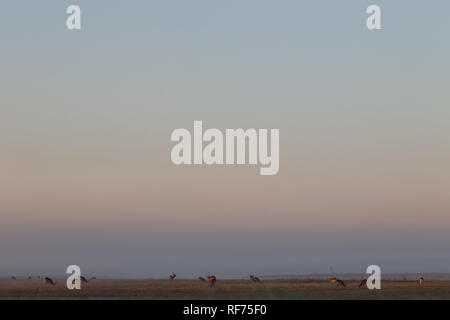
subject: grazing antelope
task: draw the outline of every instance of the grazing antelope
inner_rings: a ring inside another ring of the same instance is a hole
[[[198,277],[198,280],[202,282],[206,282],[206,279],[202,277]]]
[[[359,288],[361,288],[367,286],[367,279],[363,279],[360,283],[358,287]]]
[[[173,273],[169,275],[170,280],[174,280],[176,278],[176,274],[174,273]]]
[[[18,279],[14,276],[12,276],[11,278],[12,280],[16,280]]]
[[[261,281],[258,277],[251,275],[249,277],[251,281],[256,282],[261,282]]]
[[[88,283],[88,281],[84,276],[80,276],[80,278],[81,282]]]
[[[29,275],[28,280],[31,280],[33,278],[30,276]]]
[[[49,277],[45,277],[44,282],[45,285],[50,285],[55,286],[55,285],[54,281],[50,278]]]
[[[424,278],[421,276],[417,281],[417,283],[419,286],[423,286],[424,282]]]
[[[80,281],[86,283],[90,282],[83,276],[80,276]],[[72,284],[76,284],[76,279],[73,279],[72,282]]]
[[[339,279],[337,279],[338,285],[339,286],[346,287],[345,283],[341,280]]]
[[[329,280],[331,284],[336,284],[337,286],[338,287],[343,286],[341,287],[346,287],[345,283],[341,280],[336,278],[332,278]]]
[[[217,280],[215,275],[211,275],[209,276],[208,277],[209,287],[213,287],[213,286]]]

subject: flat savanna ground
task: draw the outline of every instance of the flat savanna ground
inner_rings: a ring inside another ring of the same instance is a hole
[[[45,286],[42,282],[25,280],[19,281],[7,280],[0,281],[0,299],[450,299],[450,281],[426,281],[423,287],[418,287],[414,281],[382,281],[382,289],[370,291],[366,288],[362,289],[358,288],[359,281],[346,281],[347,288],[338,288],[326,281],[304,280],[267,280],[260,283],[255,283],[245,280],[223,280],[219,279],[213,288],[209,288],[206,283],[192,280],[95,280],[83,285],[81,290],[68,290],[64,280],[57,281],[56,286]]]

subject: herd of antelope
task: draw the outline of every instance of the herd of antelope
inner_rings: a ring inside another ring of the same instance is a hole
[[[216,275],[210,275],[205,278],[201,276],[197,278],[200,282],[208,283],[208,287],[212,288],[217,280]],[[343,280],[334,277],[329,279],[330,284],[343,288],[347,287]],[[56,282],[49,277],[44,277],[44,285],[56,286]],[[249,281],[254,282],[260,283],[262,281],[258,277],[253,275],[249,275]],[[88,280],[84,276],[80,276],[80,281],[84,283],[89,283],[90,280],[95,280],[97,277],[93,277]],[[419,287],[424,287],[424,279],[421,275],[416,282]],[[367,279],[364,279],[359,283],[358,288],[363,288],[367,286]],[[169,280],[173,281],[178,276],[172,272],[169,276]],[[11,280],[17,281],[17,277],[13,276],[12,275]],[[40,280],[42,276],[37,276],[37,279]],[[31,280],[32,278],[30,275],[27,280]],[[75,284],[75,278],[71,283]]]
[[[329,281],[330,283],[337,286],[337,287],[341,287],[345,288],[346,286],[346,285],[343,280],[333,277],[334,278],[330,278]],[[424,279],[422,275],[416,282],[418,286],[423,287],[424,283]],[[363,279],[358,286],[358,288],[363,288],[367,286],[367,279]]]
[[[44,277],[43,283],[46,287],[48,285],[52,286],[56,286],[56,281],[49,277]],[[96,277],[92,277],[88,280],[86,277],[82,276],[80,276],[80,281],[83,283],[90,283],[88,282],[96,279]],[[14,275],[13,277],[12,275],[11,280],[17,281],[17,279]],[[32,276],[28,276],[27,280],[32,280],[33,278]],[[39,280],[41,280],[41,276],[39,276],[35,277]],[[75,284],[75,280],[76,282],[75,278],[72,282],[72,284]]]

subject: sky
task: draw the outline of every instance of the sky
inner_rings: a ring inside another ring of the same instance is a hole
[[[450,3],[446,0],[300,1],[233,0],[155,1],[50,1],[2,0],[0,10],[0,276],[39,274],[63,276],[68,265],[79,264],[83,274],[107,277],[165,277],[172,271],[185,278],[214,274],[224,277],[326,273],[365,272],[367,265],[378,264],[383,272],[450,272],[450,108],[450,44],[448,40]],[[204,128],[276,128],[280,130],[280,170],[276,176],[260,176],[258,166],[175,166],[170,159],[172,131],[180,127],[193,131],[193,120],[202,120]],[[71,3],[81,6],[82,30],[69,32],[66,27],[66,9]],[[381,7],[382,30],[370,31],[366,28],[366,8],[373,3]]]

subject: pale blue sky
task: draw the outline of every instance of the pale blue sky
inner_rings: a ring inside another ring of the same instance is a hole
[[[29,273],[31,268],[42,273],[63,273],[67,264],[78,264],[92,273],[124,277],[163,276],[172,271],[185,277],[208,273],[223,275],[328,272],[330,264],[340,272],[361,272],[369,264],[380,264],[385,272],[450,272],[449,234],[450,220],[450,125],[450,40],[450,1],[360,1],[210,1],[42,1],[2,0],[0,4],[0,146],[2,151],[0,165],[0,244],[2,259],[0,274]],[[193,120],[203,120],[206,128],[280,128],[280,174],[269,178],[259,177],[256,167],[177,168],[170,163],[170,132],[180,127],[192,130]],[[383,31],[367,31],[365,10],[369,4],[381,5]],[[82,31],[67,31],[65,8],[72,3],[82,7]]]

